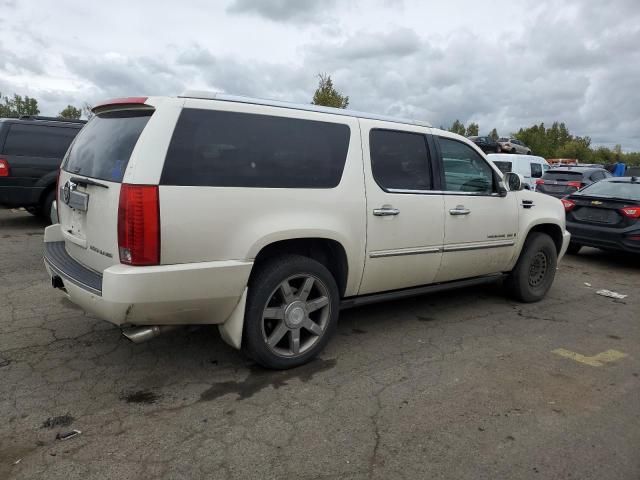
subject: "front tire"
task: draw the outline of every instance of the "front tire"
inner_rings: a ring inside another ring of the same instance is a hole
[[[274,369],[289,369],[306,363],[316,356],[326,345],[336,328],[339,310],[339,293],[334,277],[324,265],[307,257],[296,255],[287,255],[272,259],[260,267],[249,283],[247,306],[245,316],[243,343],[243,351],[263,367]]]
[[[515,267],[505,281],[505,285],[511,296],[520,301],[528,303],[540,301],[547,293],[554,281],[557,264],[557,253],[555,244],[548,234],[533,232],[528,237]]]

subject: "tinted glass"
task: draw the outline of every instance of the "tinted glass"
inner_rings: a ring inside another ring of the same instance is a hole
[[[7,155],[26,156],[56,158],[63,158],[70,144],[77,134],[80,129],[39,125],[11,124],[6,140],[3,153]]]
[[[605,197],[613,197],[640,202],[640,183],[634,182],[602,181],[590,185],[582,190],[576,195],[582,194],[587,195],[593,195]]]
[[[575,171],[547,171],[543,176],[544,179],[552,180],[557,181],[582,181],[582,173]]]
[[[208,186],[284,188],[333,188],[339,184],[347,156],[350,134],[348,125],[281,117],[198,109],[184,109],[174,132],[162,172],[161,183],[167,185],[185,185]]]
[[[534,178],[541,178],[543,174],[542,167],[542,165],[538,163],[530,163],[531,173],[531,177]]]
[[[371,163],[373,175],[377,183],[384,189],[427,190],[431,188],[431,177],[426,140],[424,135],[406,132],[383,130],[371,130],[370,137]]]
[[[472,192],[489,194],[493,192],[493,169],[470,147],[460,142],[444,138],[439,138],[439,142],[442,156],[445,176],[445,190],[450,191]]]
[[[493,163],[499,168],[501,172],[506,173],[511,172],[512,170],[512,162],[504,161],[494,161]]]
[[[604,179],[606,175],[604,174],[606,173],[599,171],[597,171],[593,173],[591,177],[592,181],[598,181]]]
[[[153,111],[140,110],[125,110],[98,114],[91,119],[82,130],[73,144],[63,168],[68,172],[94,178],[117,182],[121,182],[132,152]]]

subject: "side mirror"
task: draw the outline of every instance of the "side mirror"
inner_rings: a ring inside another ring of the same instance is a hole
[[[523,190],[525,185],[524,178],[520,175],[513,172],[509,172],[504,175],[504,181],[509,191],[518,191]]]

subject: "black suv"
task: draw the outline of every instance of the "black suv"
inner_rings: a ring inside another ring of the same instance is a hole
[[[607,178],[612,177],[610,173],[602,167],[560,167],[550,169],[545,173],[541,179],[536,180],[536,191],[550,195],[559,198],[569,195],[586,186]]]
[[[489,136],[471,136],[467,137],[476,144],[483,152],[488,153],[497,153],[501,152],[501,148],[499,144]]]
[[[55,199],[55,189],[59,166],[70,144],[86,122],[82,120],[69,120],[49,117],[29,116],[28,117],[0,119],[0,205],[6,207],[23,207],[32,214],[39,215],[51,221],[52,204]]]

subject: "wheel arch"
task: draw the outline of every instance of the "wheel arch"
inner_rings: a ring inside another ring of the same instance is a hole
[[[547,222],[543,223],[540,223],[533,226],[529,229],[525,238],[523,245],[531,234],[536,232],[540,233],[544,233],[551,237],[555,245],[558,256],[561,253],[563,245],[563,232],[561,226],[555,223]]]
[[[296,254],[311,258],[323,264],[331,273],[336,281],[340,295],[344,296],[348,286],[349,276],[349,263],[346,250],[340,241],[332,238],[312,236],[314,237],[298,237],[275,240],[260,247],[256,254],[250,278],[255,274],[264,262],[276,256],[288,254]]]

